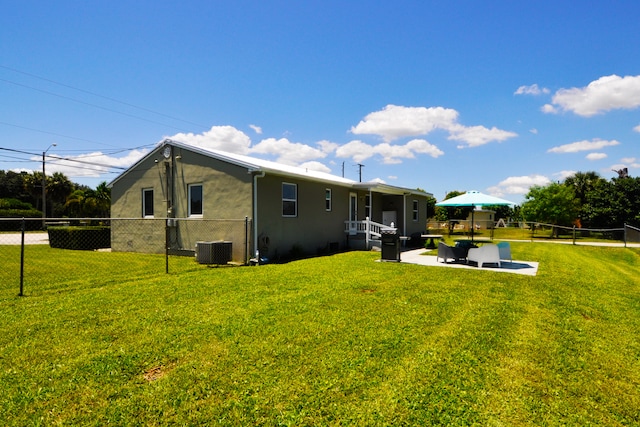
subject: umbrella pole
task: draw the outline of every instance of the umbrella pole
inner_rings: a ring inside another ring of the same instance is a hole
[[[471,240],[473,244],[474,242],[474,232],[475,228],[474,219],[475,206],[472,211],[471,229]]]

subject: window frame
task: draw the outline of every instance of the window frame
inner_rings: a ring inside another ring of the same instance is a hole
[[[281,208],[282,217],[293,218],[298,216],[298,185],[294,183],[286,182],[282,182],[281,191],[282,191],[281,196],[282,203]],[[292,186],[294,190],[294,198],[285,197],[285,186]],[[292,202],[294,209],[294,214],[285,213],[285,203],[288,207]]]
[[[154,189],[152,188],[143,188],[142,191],[142,217],[145,218],[154,218],[155,209],[154,198]],[[151,198],[151,214],[147,214],[147,194],[149,194],[150,192]]]
[[[412,202],[413,204],[412,208],[413,214],[413,221],[416,222],[419,220],[419,201],[416,199],[415,198]]]
[[[187,198],[188,196],[188,217],[200,218],[203,217],[204,207],[204,198],[203,183],[194,183],[188,185]],[[198,187],[200,188],[200,213],[194,212],[192,200],[192,190]]]
[[[325,210],[328,212],[332,211],[332,189],[330,188],[326,188],[325,191]]]

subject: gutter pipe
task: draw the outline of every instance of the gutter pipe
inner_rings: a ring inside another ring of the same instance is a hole
[[[258,245],[258,207],[258,190],[257,186],[258,182],[258,178],[262,178],[266,175],[265,171],[261,171],[251,170],[250,173],[254,173],[253,178],[253,218],[254,240],[254,246],[253,251],[259,264],[260,257]]]

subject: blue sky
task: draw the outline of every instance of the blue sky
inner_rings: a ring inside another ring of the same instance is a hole
[[[611,170],[627,167],[632,177],[640,171],[640,23],[640,3],[633,1],[346,1],[55,1],[3,1],[0,17],[0,147],[23,152],[0,150],[0,170],[41,170],[41,154],[48,148],[47,173],[61,171],[74,181],[92,186],[111,179],[167,137],[198,145],[324,170],[358,180],[358,163],[363,164],[361,180],[428,190],[440,201],[448,191],[479,190],[520,203],[531,185],[561,180],[577,171],[596,171],[607,179],[618,175]]]

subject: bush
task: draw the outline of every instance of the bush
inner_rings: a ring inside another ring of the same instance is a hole
[[[50,247],[53,248],[79,250],[92,250],[111,247],[110,236],[110,227],[99,226],[93,227],[49,227],[48,231]]]

